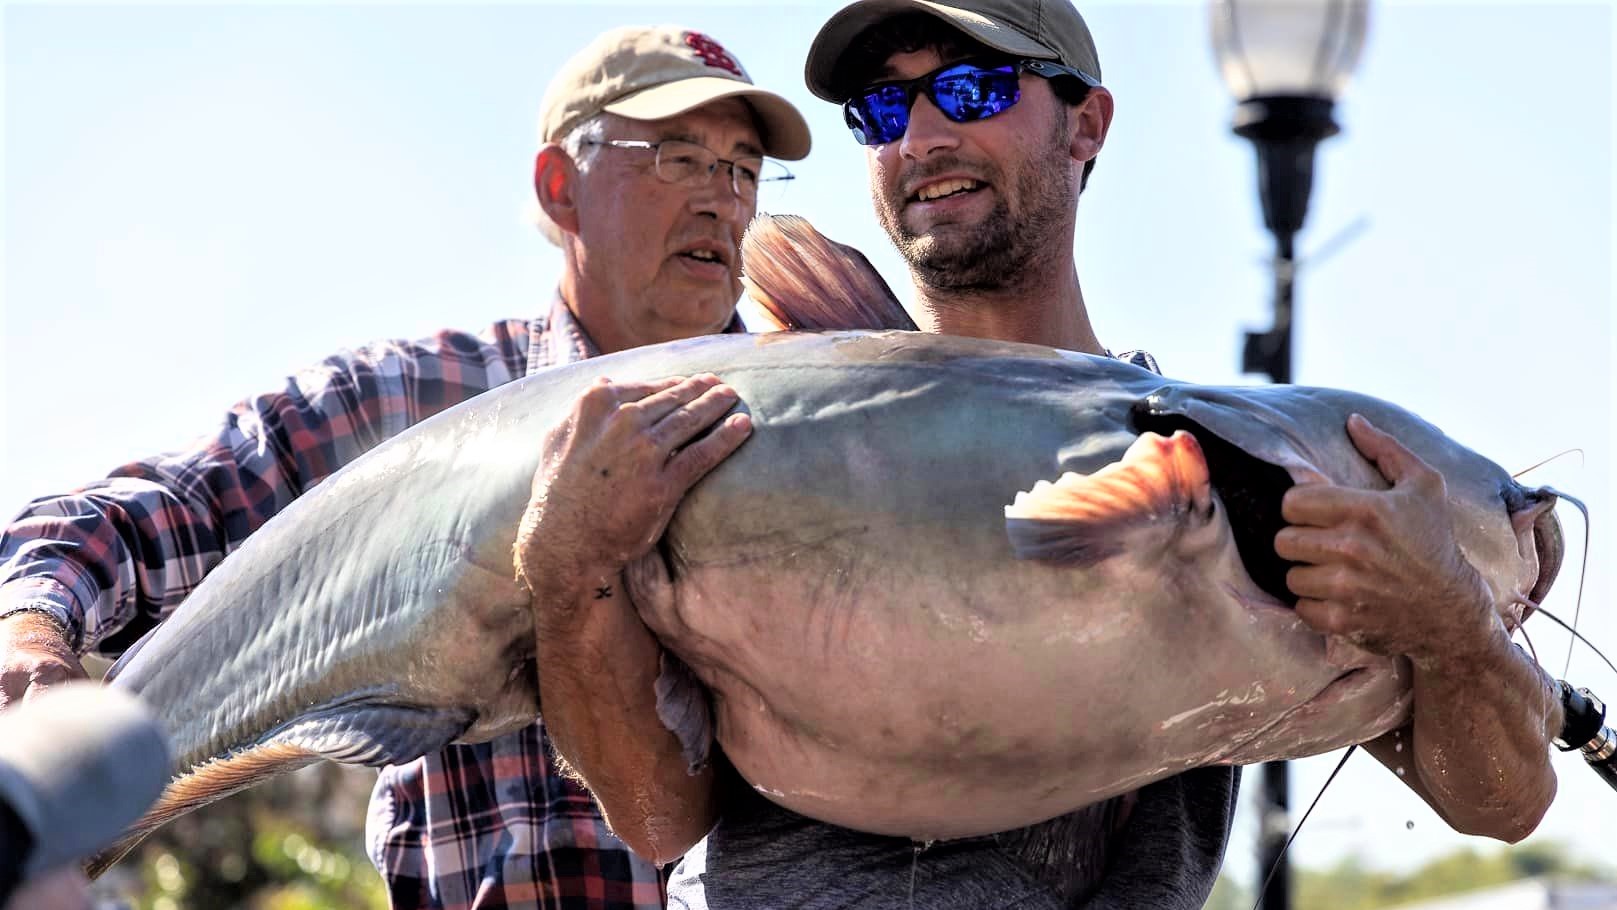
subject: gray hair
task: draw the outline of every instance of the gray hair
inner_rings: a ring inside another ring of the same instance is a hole
[[[599,143],[604,138],[607,126],[605,114],[598,114],[580,122],[556,141],[573,162],[580,173],[586,172],[592,165],[599,152]],[[548,216],[535,198],[531,203],[534,223],[549,242],[559,248],[563,246],[563,233],[560,227]]]

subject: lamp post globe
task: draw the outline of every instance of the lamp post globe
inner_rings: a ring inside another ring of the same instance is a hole
[[[1369,0],[1214,0],[1212,7],[1212,43],[1220,72],[1235,100],[1234,132],[1254,142],[1258,152],[1260,193],[1266,227],[1276,235],[1277,244],[1288,248],[1305,220],[1311,187],[1314,150],[1320,141],[1339,132],[1333,114],[1335,100],[1345,88],[1361,56],[1368,24]]]

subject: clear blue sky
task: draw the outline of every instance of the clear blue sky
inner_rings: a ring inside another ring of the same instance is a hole
[[[211,427],[226,405],[343,346],[535,313],[551,291],[559,257],[524,221],[537,104],[555,66],[595,33],[619,23],[677,22],[705,30],[735,51],[759,82],[789,96],[807,112],[817,143],[793,187],[768,207],[806,215],[832,236],[863,248],[904,295],[906,276],[870,215],[862,151],[844,133],[837,110],[810,97],[800,79],[806,44],[836,3],[773,5],[686,2],[649,5],[74,6],[7,3],[4,8],[4,304],[0,314],[0,511],[98,476],[128,458],[178,446]],[[1613,605],[1613,10],[1606,4],[1378,2],[1361,70],[1338,108],[1345,134],[1324,146],[1304,254],[1355,224],[1366,228],[1300,277],[1296,379],[1364,391],[1403,403],[1513,470],[1579,448],[1534,476],[1586,498],[1596,517],[1583,630],[1617,653]],[[1078,265],[1102,342],[1153,350],[1171,375],[1206,382],[1258,382],[1237,372],[1241,330],[1267,324],[1269,242],[1258,219],[1251,148],[1227,132],[1231,105],[1213,67],[1202,3],[1084,3],[1119,112],[1079,216]],[[1297,859],[1317,866],[1354,853],[1397,868],[1464,843],[1369,758],[1355,758],[1297,843]],[[1562,794],[1536,838],[1607,844],[1617,797],[1570,758],[1560,762]],[[1571,675],[1617,702],[1617,678],[1580,656]],[[1302,762],[1293,781],[1300,800],[1319,787],[1332,760]],[[1228,868],[1250,875],[1250,817],[1244,817]],[[1558,674],[1566,639],[1543,627],[1533,637]],[[1570,614],[1575,565],[1549,602]]]

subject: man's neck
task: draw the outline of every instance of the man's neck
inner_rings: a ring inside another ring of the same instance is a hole
[[[1097,355],[1105,353],[1091,326],[1075,267],[1068,261],[1067,268],[1051,275],[1047,280],[1025,281],[1014,287],[962,291],[932,288],[916,283],[914,303],[920,329],[929,332],[1037,344]]]
[[[600,354],[610,354],[636,346],[636,341],[626,335],[622,328],[609,318],[612,308],[599,300],[602,296],[581,274],[570,259],[558,283],[558,292],[578,323],[584,335]]]

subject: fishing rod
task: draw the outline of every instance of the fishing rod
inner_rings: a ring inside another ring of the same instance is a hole
[[[1578,750],[1588,765],[1610,786],[1617,790],[1617,732],[1606,724],[1606,705],[1587,688],[1574,688],[1563,680],[1557,680],[1565,718],[1561,730],[1554,740],[1554,745],[1563,752]]]

